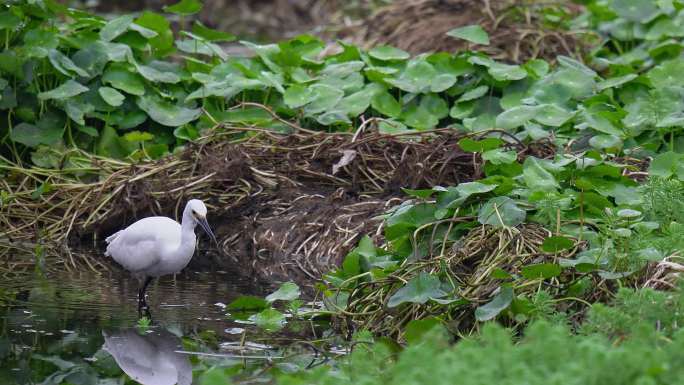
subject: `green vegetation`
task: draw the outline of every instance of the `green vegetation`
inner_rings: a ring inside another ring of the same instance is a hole
[[[355,336],[353,354],[337,363],[306,371],[301,365],[275,366],[260,373],[283,383],[415,383],[433,381],[470,383],[530,383],[673,384],[682,376],[684,337],[679,329],[684,302],[679,291],[653,291],[675,288],[684,246],[684,44],[684,1],[586,0],[586,11],[572,23],[595,45],[587,58],[558,57],[553,64],[537,58],[521,64],[500,63],[476,51],[413,56],[386,45],[366,51],[340,42],[336,53],[324,55],[325,43],[309,35],[274,44],[260,45],[242,42],[256,53],[252,58],[226,57],[218,44],[234,37],[194,22],[189,31],[172,32],[165,17],[151,12],[108,20],[45,1],[12,1],[0,7],[0,37],[4,36],[4,50],[0,55],[0,173],[11,177],[32,165],[64,174],[76,181],[101,176],[93,165],[93,155],[133,162],[160,158],[203,136],[217,135],[229,126],[248,127],[239,136],[248,137],[262,129],[281,134],[320,131],[353,133],[368,129],[395,136],[446,128],[460,134],[459,148],[472,157],[473,180],[456,185],[404,190],[406,200],[385,212],[381,236],[364,236],[337,270],[327,273],[318,287],[324,308],[305,308],[297,286],[289,282],[266,298],[242,297],[227,306],[238,317],[270,332],[282,329],[293,319],[330,319],[335,331]],[[478,26],[464,26],[448,33],[452,37],[486,45],[491,38]],[[206,364],[202,383],[213,385],[244,372]],[[202,4],[187,0],[165,9],[184,18],[198,11]],[[13,195],[1,190],[0,204],[12,201]],[[49,192],[50,184],[42,184],[35,197]]]

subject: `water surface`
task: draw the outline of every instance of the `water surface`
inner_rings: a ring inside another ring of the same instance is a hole
[[[124,272],[114,270],[99,275],[89,271],[77,274],[61,273],[52,274],[28,273],[7,276],[0,280],[0,384],[57,384],[61,383],[103,385],[121,384],[128,376],[141,383],[158,385],[178,383],[185,385],[192,383],[192,373],[188,374],[188,368],[206,365],[207,360],[199,361],[198,356],[214,359],[212,365],[224,361],[228,364],[242,356],[257,357],[277,354],[264,342],[247,336],[250,326],[230,318],[225,306],[240,295],[249,294],[263,296],[268,290],[233,272],[184,272],[174,277],[163,277],[151,285],[148,291],[152,322],[148,328],[139,322],[137,306],[137,282]]]

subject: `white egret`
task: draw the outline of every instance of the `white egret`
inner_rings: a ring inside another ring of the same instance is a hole
[[[186,204],[184,211],[181,224],[167,217],[157,216],[144,218],[106,238],[107,246],[105,255],[110,256],[139,280],[140,284],[138,295],[139,310],[147,307],[145,299],[145,292],[152,279],[159,276],[178,273],[187,266],[193,255],[196,247],[196,237],[194,229],[198,223],[217,245],[218,243],[206,220],[207,208],[201,200],[193,199]]]

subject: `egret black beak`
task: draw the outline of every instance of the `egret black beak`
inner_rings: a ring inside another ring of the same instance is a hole
[[[217,240],[210,227],[205,217],[198,217],[196,218],[198,223],[202,228],[210,237],[213,240],[217,247],[219,246]]]

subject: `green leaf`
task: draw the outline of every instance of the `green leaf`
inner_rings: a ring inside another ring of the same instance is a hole
[[[39,93],[37,97],[41,100],[58,99],[62,100],[73,97],[89,90],[89,89],[76,81],[71,79],[70,79],[53,90]]]
[[[496,123],[497,127],[508,130],[523,126],[523,125],[536,116],[538,108],[539,107],[522,105],[520,106],[514,107],[499,114],[496,119]]]
[[[344,95],[344,91],[324,84],[315,84],[309,87],[313,93],[312,98],[312,102],[305,107],[305,113],[310,115],[313,114],[318,114],[330,110],[337,105]]]
[[[113,88],[109,87],[99,87],[98,92],[103,99],[108,104],[112,106],[117,107],[122,105],[125,98],[120,92]]]
[[[523,68],[518,65],[512,65],[494,62],[489,67],[488,72],[495,80],[502,81],[506,81],[519,80],[523,79],[527,77],[527,72]]]
[[[517,151],[506,151],[496,148],[498,149],[489,150],[482,153],[482,159],[488,161],[496,165],[505,164],[509,164],[515,162],[517,158]]]
[[[589,140],[589,144],[593,147],[597,149],[619,148],[622,147],[623,142],[621,138],[617,136],[613,135],[596,135]]]
[[[90,126],[76,125],[77,130],[89,136],[94,137],[98,137],[99,133],[97,129],[93,127]]]
[[[684,86],[684,60],[680,59],[675,59],[659,64],[648,72],[647,77],[655,88],[661,88],[673,86]]]
[[[159,36],[159,33],[151,29],[144,27],[134,22],[129,25],[129,29],[133,31],[137,32],[145,38],[147,39],[151,39],[156,37]]]
[[[417,58],[410,61],[404,70],[398,78],[386,78],[385,81],[390,84],[404,91],[412,93],[420,93],[428,91],[431,85],[433,79],[437,76],[437,72],[432,64],[428,62],[423,58]]]
[[[5,29],[9,30],[13,30],[21,25],[22,21],[20,17],[16,15],[11,11],[7,10],[7,11],[0,12],[0,31]]]
[[[148,41],[150,45],[154,50],[155,56],[160,57],[167,55],[173,51],[174,43],[174,36],[169,21],[163,16],[153,12],[145,11],[140,17],[136,19],[134,24],[147,28],[157,33],[157,36],[152,38]]]
[[[102,78],[103,83],[109,84],[113,87],[133,95],[142,96],[145,92],[145,84],[143,79],[138,75],[130,72],[120,67],[111,66],[103,75]]]
[[[433,329],[441,326],[440,320],[434,317],[429,318],[412,320],[407,323],[405,329],[404,336],[408,344],[417,344],[422,342],[424,335],[429,332]]]
[[[387,305],[390,308],[395,307],[403,303],[418,303],[423,304],[432,298],[442,298],[448,294],[441,289],[441,283],[438,277],[429,274],[425,272],[420,272],[419,275],[410,280],[406,285],[395,292],[389,299]]]
[[[538,159],[530,156],[531,157],[526,158],[523,167],[523,178],[528,187],[533,190],[550,191],[555,191],[560,187],[554,176],[542,166]]]
[[[474,140],[470,138],[464,138],[458,141],[459,146],[463,151],[470,152],[476,152],[480,153],[498,148],[505,143],[504,141],[498,138],[487,138],[480,140]]]
[[[651,0],[611,0],[611,9],[621,17],[627,20],[637,22],[646,22],[652,20],[660,11],[655,1]]]
[[[409,129],[408,130],[407,126],[400,122],[392,120],[381,120],[378,125],[378,131],[382,134],[394,135],[399,134],[407,133],[413,131]]]
[[[202,3],[197,0],[182,0],[177,3],[170,6],[164,6],[163,9],[166,12],[177,14],[183,16],[189,16],[199,12],[202,8]]]
[[[487,321],[493,319],[503,311],[508,308],[512,301],[514,296],[513,289],[507,285],[500,288],[499,293],[489,302],[478,307],[475,311],[475,316],[478,321]]]
[[[255,296],[247,295],[245,296],[241,296],[234,300],[229,304],[227,305],[227,309],[234,310],[258,310],[267,308],[269,305],[267,301],[263,298]]]
[[[285,90],[283,97],[286,105],[291,108],[298,108],[303,106],[311,102],[315,97],[314,93],[310,87],[298,84],[294,84]]]
[[[47,56],[50,50],[55,49],[59,46],[58,34],[50,30],[39,29],[29,29],[25,34],[23,39],[24,43],[23,49],[25,50],[27,56],[30,57],[43,58]]]
[[[53,67],[63,74],[71,77],[75,74],[79,76],[86,77],[90,75],[87,72],[79,67],[69,58],[57,50],[53,49],[49,51],[48,56],[49,60]]]
[[[557,58],[558,64],[563,67],[572,69],[577,70],[590,77],[594,77],[598,76],[596,72],[582,63],[570,57],[562,55],[559,55]]]
[[[253,319],[257,326],[268,331],[276,331],[280,329],[285,325],[286,321],[285,315],[274,309],[268,308],[255,315]]]
[[[472,25],[453,29],[447,32],[447,35],[453,37],[465,40],[475,44],[486,45],[490,45],[489,37],[488,33],[479,25]]]
[[[655,156],[650,165],[648,171],[650,176],[655,176],[664,178],[668,178],[676,174],[678,166],[680,162],[684,161],[684,155],[670,151],[668,152],[662,153]]]
[[[208,41],[215,42],[228,42],[233,41],[237,38],[235,35],[222,31],[217,30],[204,26],[200,21],[195,21],[192,27],[192,33]]]
[[[124,15],[111,20],[107,23],[100,31],[99,35],[102,40],[108,42],[113,40],[128,30],[129,27],[133,21],[134,17],[131,15]]]
[[[148,80],[152,82],[169,83],[174,84],[180,82],[181,78],[178,74],[172,72],[159,70],[151,66],[145,65],[141,65],[135,64],[136,68],[141,75]]]
[[[477,99],[485,95],[486,95],[489,90],[489,87],[485,85],[482,85],[468,91],[461,95],[457,101],[458,103],[472,100]]]
[[[388,46],[379,46],[371,49],[368,53],[373,58],[384,61],[405,60],[409,58],[410,54],[400,49],[394,47]]]
[[[536,264],[525,266],[521,269],[521,275],[528,279],[547,279],[555,277],[560,275],[562,271],[561,267],[557,264],[549,263],[539,263],[541,264]]]
[[[145,95],[137,98],[136,103],[139,107],[149,115],[151,119],[163,125],[173,127],[181,126],[197,119],[202,113],[201,109],[192,109],[172,104],[155,96],[149,96]]]
[[[131,142],[142,142],[152,140],[154,137],[154,135],[148,132],[135,131],[131,131],[126,133],[123,137],[126,141]]]
[[[300,294],[300,289],[295,283],[291,282],[286,282],[281,285],[276,291],[270,294],[266,297],[266,301],[270,303],[274,302],[278,300],[287,301],[291,301],[299,298]]]
[[[449,73],[445,73],[437,75],[432,81],[430,88],[431,92],[439,93],[445,91],[450,88],[455,84],[457,80],[457,76]]]
[[[423,130],[432,129],[439,123],[439,118],[433,114],[422,104],[411,103],[401,114],[401,118],[405,124],[411,127]]]
[[[574,247],[575,243],[574,241],[566,237],[558,236],[550,236],[552,237],[545,238],[541,246],[542,250],[548,253],[556,253],[564,250],[568,250]]]
[[[478,220],[481,224],[491,225],[497,227],[511,227],[520,224],[525,220],[526,214],[525,210],[518,207],[514,201],[510,198],[505,196],[493,197],[484,205],[479,209]]]
[[[371,102],[371,106],[377,111],[388,117],[396,118],[399,117],[402,111],[402,108],[400,104],[388,91],[383,91],[378,93],[372,98]]]
[[[537,107],[536,114],[534,120],[541,124],[553,127],[559,127],[561,126],[574,116],[574,113],[567,111],[563,108],[554,104],[544,104]]]
[[[41,117],[35,125],[21,123],[13,128],[11,134],[11,139],[16,142],[24,144],[31,147],[35,147],[40,144],[51,145],[58,144],[62,137],[65,127],[66,120],[63,114],[53,110],[47,110]]]
[[[598,83],[596,87],[599,92],[606,89],[618,87],[625,84],[630,82],[638,77],[638,74],[630,74],[618,77],[612,77]]]

